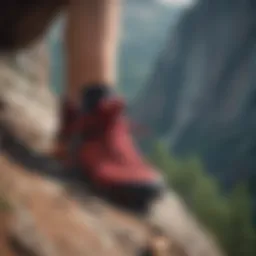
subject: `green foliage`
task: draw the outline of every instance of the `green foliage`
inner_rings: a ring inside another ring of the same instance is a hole
[[[203,165],[197,157],[192,157],[188,159],[184,159],[180,160],[170,155],[161,143],[156,143],[150,157],[151,161],[162,170],[170,187],[176,191],[184,200],[191,210],[197,217],[217,239],[229,256],[251,256],[256,255],[256,233],[252,224],[252,215],[250,195],[245,184],[237,185],[229,195],[224,195],[217,180],[210,176],[204,169]]]
[[[232,244],[230,245],[232,256],[249,255],[256,255],[256,248],[255,243],[256,239],[256,235],[255,231],[252,226],[252,217],[251,204],[247,188],[243,183],[235,188],[230,198],[230,210],[231,208],[230,223],[231,227],[237,227],[230,233],[230,237]]]

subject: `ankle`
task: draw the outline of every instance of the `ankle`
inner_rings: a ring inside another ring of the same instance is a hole
[[[80,99],[81,104],[81,108],[84,110],[90,110],[94,109],[103,98],[107,98],[111,97],[114,93],[114,90],[109,86],[103,84],[99,84],[95,83],[96,84],[91,84],[86,86],[82,89],[81,96],[81,101]]]
[[[115,93],[113,86],[107,84],[101,83],[93,83],[89,84],[85,84],[80,91],[79,94],[69,93],[66,95],[62,101],[62,106],[61,111],[65,113],[66,111],[70,112],[70,110],[74,110],[77,112],[81,110],[90,110],[96,107],[99,101],[103,98],[107,98],[113,96]]]
[[[80,86],[68,86],[65,96],[66,99],[74,105],[76,106],[80,106],[81,102],[84,101],[84,98],[86,94],[93,94],[93,96],[89,96],[85,98],[95,97],[94,96],[95,94],[104,96],[107,92],[114,91],[114,84],[97,82],[90,82],[92,83],[88,83],[80,84]]]

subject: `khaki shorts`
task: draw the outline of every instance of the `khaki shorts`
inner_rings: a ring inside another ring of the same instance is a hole
[[[41,35],[45,33],[51,22],[58,14],[66,4],[66,0],[35,0],[31,1],[25,0],[8,0],[3,4],[2,2],[0,9],[0,51],[6,51],[19,49],[21,47],[25,47]],[[32,2],[32,4],[28,4],[28,2]]]

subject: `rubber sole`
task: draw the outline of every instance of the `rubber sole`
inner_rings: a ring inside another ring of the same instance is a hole
[[[66,178],[72,178],[73,181],[81,183],[92,192],[99,197],[112,203],[126,210],[132,211],[137,213],[141,213],[143,214],[148,211],[148,209],[153,201],[162,195],[164,190],[164,187],[162,183],[156,184],[137,184],[117,185],[109,187],[102,187],[97,185],[92,181],[91,177],[84,172],[81,171],[81,168],[73,167],[66,171],[71,175]]]
[[[84,187],[100,198],[104,199],[126,210],[138,213],[146,213],[152,201],[153,201],[162,195],[162,184],[139,184],[116,186],[105,188],[95,185],[91,178],[86,174],[90,172],[82,171],[80,167],[65,168],[60,162],[46,156],[39,155],[32,151],[22,143],[6,129],[0,127],[1,134],[3,134],[2,148],[8,155],[11,160],[22,166],[31,172],[38,174],[69,183],[70,182],[79,183]]]

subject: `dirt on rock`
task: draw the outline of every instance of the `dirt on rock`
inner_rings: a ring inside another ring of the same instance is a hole
[[[120,256],[139,256],[143,249],[148,245],[150,238],[150,233],[147,224],[132,215],[114,207],[108,205],[99,199],[90,195],[80,198],[75,195],[68,194],[63,185],[27,172],[17,165],[13,163],[5,156],[0,156],[0,185],[8,196],[6,200],[10,203],[11,209],[11,214],[1,213],[1,231],[0,235],[1,251],[1,256],[12,256],[16,255],[9,243],[12,241],[12,247],[16,243],[16,251],[25,253],[24,256],[36,255],[41,256],[73,256],[92,255],[103,256],[107,255]],[[174,254],[178,247],[172,245],[173,255],[183,256],[183,254]],[[170,255],[169,247],[168,251],[161,253],[161,256]]]

